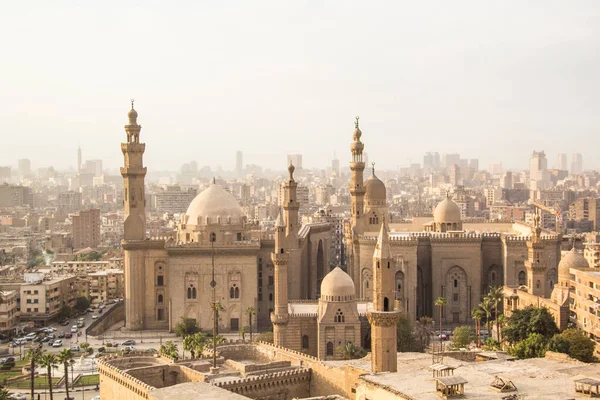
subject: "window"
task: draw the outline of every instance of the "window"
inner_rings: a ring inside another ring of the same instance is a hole
[[[159,294],[157,298],[157,300],[158,304],[162,304],[163,302],[163,295],[161,294]]]
[[[309,339],[307,335],[303,335],[302,338],[302,349],[309,349]]]
[[[386,297],[384,297],[384,311],[389,311],[389,299]]]
[[[334,347],[332,342],[328,342],[326,346],[326,355],[331,356],[333,355],[333,351]]]
[[[343,312],[342,313],[341,309],[338,309],[334,317],[334,322],[345,322],[345,318]]]
[[[164,321],[164,309],[158,309],[157,312],[157,320],[160,321]]]
[[[190,299],[196,299],[197,295],[197,290],[194,285],[190,285],[187,290],[187,298]]]
[[[458,293],[454,293],[453,296],[453,300],[454,302],[458,302],[459,297]]]
[[[273,300],[273,294],[271,293],[269,293],[269,301],[272,302]]]
[[[520,271],[518,275],[518,284],[521,285],[525,285],[526,283],[526,275],[525,271]]]
[[[157,278],[157,286],[164,286],[164,279],[163,275],[158,275]]]
[[[237,241],[242,241],[242,235],[239,231],[237,234]]]
[[[454,281],[454,287],[457,288],[458,286],[458,281],[456,278]]]
[[[273,286],[274,284],[274,278],[273,276],[269,276],[268,279],[268,284],[269,286]]]
[[[239,287],[238,288],[236,284],[232,284],[234,285],[230,288],[230,297],[231,299],[235,299],[239,298],[240,294]]]

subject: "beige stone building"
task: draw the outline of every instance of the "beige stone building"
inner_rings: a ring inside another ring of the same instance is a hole
[[[124,156],[124,167],[120,169],[124,180],[124,264],[126,327],[131,330],[150,329],[172,329],[183,317],[194,319],[202,329],[212,329],[211,292],[210,284],[213,279],[213,259],[216,299],[223,307],[218,322],[220,329],[233,330],[249,325],[245,312],[248,307],[254,307],[257,313],[252,325],[266,328],[269,324],[269,315],[274,307],[274,277],[270,254],[274,248],[274,237],[259,231],[258,224],[247,219],[234,197],[215,182],[192,200],[177,227],[175,238],[147,238],[144,179],[147,169],[142,165],[145,146],[139,139],[141,127],[137,122],[137,112],[132,108],[128,114],[129,122],[125,127],[128,140],[120,145]],[[292,267],[289,271],[289,299],[316,299],[323,278],[329,270],[331,230],[330,224],[310,224],[299,227],[297,184],[293,177],[292,165],[289,179],[284,186],[286,202],[283,207],[286,224],[285,245]]]
[[[15,329],[19,321],[19,317],[20,315],[18,305],[18,297],[19,293],[15,290],[0,291],[1,302],[0,305],[0,332],[6,332]]]
[[[576,326],[584,331],[596,344],[596,356],[600,356],[600,270],[593,268],[587,268],[582,261],[576,266],[575,264],[570,270],[573,277],[571,283],[573,286],[571,308],[571,320]]]
[[[105,301],[123,298],[124,290],[124,275],[123,270],[117,269],[109,269],[88,274],[87,276],[89,283],[89,297],[92,304],[107,303]]]
[[[78,295],[76,283],[76,277],[72,276],[62,277],[51,279],[44,279],[44,274],[29,273],[25,275],[25,283],[20,284],[20,319],[22,320],[35,322],[37,326],[43,326],[49,321],[55,319],[58,315],[63,304],[73,306]]]
[[[433,219],[414,218],[412,222],[389,223],[390,258],[394,261],[394,295],[402,312],[413,320],[423,316],[435,316],[433,304],[438,297],[445,297],[449,303],[444,309],[443,319],[445,323],[471,324],[471,310],[478,305],[491,286],[507,286],[532,285],[536,292],[550,294],[557,281],[557,265],[560,258],[560,238],[549,231],[540,231],[539,242],[544,249],[538,251],[540,258],[540,269],[526,265],[529,253],[528,242],[534,234],[533,228],[522,223],[466,222],[462,220],[461,210],[448,193],[433,211]],[[385,184],[376,176],[374,168],[369,178],[364,181],[363,174],[365,168],[363,134],[356,121],[351,147],[351,181],[349,186],[351,198],[351,220],[346,229],[346,241],[348,273],[353,278],[357,297],[368,300],[373,298],[373,286],[374,273],[371,258],[375,249],[378,233],[384,220],[388,220],[387,195]],[[363,345],[368,344],[363,336]]]

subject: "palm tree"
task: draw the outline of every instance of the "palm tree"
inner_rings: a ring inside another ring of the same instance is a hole
[[[499,337],[500,347],[503,339],[502,330],[506,324],[506,318],[504,314],[502,314],[498,316],[496,320],[497,326],[497,328],[500,333]]]
[[[53,400],[52,375],[52,369],[58,368],[58,360],[55,354],[50,353],[46,353],[41,356],[40,363],[40,367],[44,367],[47,368],[47,376],[50,396],[50,400]]]
[[[503,288],[500,286],[490,288],[487,296],[490,300],[494,307],[494,315],[496,320],[497,338],[498,342],[500,342],[500,334],[498,322],[498,304],[502,302],[503,298]]]
[[[253,339],[252,318],[256,313],[256,311],[254,307],[247,307],[245,311],[246,315],[248,316],[250,332],[250,340],[252,343]]]
[[[478,305],[485,314],[486,318],[486,327],[488,331],[488,338],[490,334],[490,322],[491,314],[493,310],[493,305],[490,299],[486,296],[485,296],[483,301]]]
[[[57,356],[58,363],[63,365],[64,369],[65,386],[66,392],[66,398],[69,399],[69,390],[68,373],[68,369],[69,365],[73,362],[74,357],[73,352],[69,349],[63,349]]]
[[[435,300],[434,305],[439,307],[440,313],[440,341],[442,337],[442,318],[443,306],[447,305],[447,300],[443,297],[439,297],[439,298]]]
[[[429,317],[424,316],[419,319],[415,325],[415,334],[419,340],[421,351],[425,351],[424,350],[430,343],[430,336],[432,332],[432,327],[433,319]]]
[[[345,346],[339,346],[337,350],[343,354],[345,360],[348,360],[356,358],[359,356],[361,349],[355,345],[351,342],[347,342]]]
[[[163,355],[165,355],[174,359],[178,359],[179,357],[177,345],[171,341],[167,341],[167,342],[159,347],[159,353]]]
[[[475,326],[477,339],[477,347],[479,348],[481,347],[480,336],[481,324],[481,320],[484,314],[484,312],[479,308],[474,308],[471,313],[472,317],[475,322]]]
[[[0,388],[0,400],[10,400],[10,393],[6,388],[2,388],[1,390]]]
[[[39,365],[41,356],[42,355],[41,344],[38,347],[32,348],[27,351],[25,359],[30,361],[30,369],[31,391],[31,399],[35,399],[35,371],[36,365]]]

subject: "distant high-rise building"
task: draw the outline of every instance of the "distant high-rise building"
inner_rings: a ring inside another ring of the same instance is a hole
[[[544,151],[538,152],[534,151],[530,159],[530,191],[545,190],[551,188],[551,183],[550,174],[547,168],[547,160]]]
[[[511,171],[508,171],[504,173],[500,182],[500,185],[502,189],[512,189],[514,185],[513,175]]]
[[[293,164],[296,169],[296,171],[303,169],[302,162],[302,155],[300,154],[288,154],[287,157],[287,164],[289,165],[290,163]]]
[[[573,153],[572,155],[571,168],[571,174],[576,175],[580,174],[583,172],[583,168],[582,155],[579,153]]]
[[[58,209],[63,212],[68,214],[71,213],[75,213],[80,211],[82,207],[82,195],[80,192],[72,191],[66,191],[68,192],[63,192],[58,195]]]
[[[340,170],[340,162],[334,154],[334,158],[331,163],[332,172],[337,176],[339,176]]]
[[[6,181],[10,180],[11,176],[11,167],[9,166],[3,166],[1,167],[0,168],[0,182],[2,181]]]
[[[240,177],[242,176],[243,164],[243,155],[242,151],[237,151],[236,154],[236,174],[239,178]]]
[[[102,160],[86,160],[82,168],[82,173],[87,174],[98,177],[102,175],[103,171],[103,164]]]
[[[567,165],[567,155],[564,153],[559,153],[557,156],[555,165],[555,169],[564,170],[568,170]]]
[[[438,168],[440,168],[440,155],[438,152],[434,152],[436,153],[433,153],[433,167],[437,169]]]
[[[488,166],[488,171],[493,175],[502,174],[503,172],[503,168],[501,163],[490,163]]]
[[[32,189],[28,187],[11,185],[5,183],[0,186],[0,208],[5,207],[19,207],[27,205],[33,206],[33,194]]]
[[[457,186],[461,184],[461,174],[459,165],[455,164],[454,164],[449,167],[449,174],[450,182],[453,186]]]
[[[434,157],[433,153],[429,152],[428,152],[424,155],[423,162],[423,167],[426,169],[430,169],[434,168]]]
[[[479,170],[479,160],[477,159],[471,159],[470,158],[468,167],[475,171],[475,172]]]
[[[78,146],[77,155],[77,171],[79,175],[81,173],[82,163],[82,151],[80,146]]]
[[[19,159],[18,162],[18,171],[20,176],[22,177],[29,176],[31,173],[31,163],[29,159]]]
[[[172,185],[166,187],[164,191],[155,193],[153,197],[155,209],[159,212],[178,213],[182,213],[186,211],[191,202],[197,196],[197,189],[189,188],[183,191],[179,185]]]
[[[445,168],[449,168],[453,165],[459,165],[460,163],[460,154],[456,153],[451,153],[449,154],[444,154],[442,157],[442,166]]]
[[[89,247],[92,248],[97,248],[100,244],[101,233],[100,232],[100,209],[90,209],[88,210],[82,211],[72,216],[72,225],[73,247],[76,249],[81,249]]]

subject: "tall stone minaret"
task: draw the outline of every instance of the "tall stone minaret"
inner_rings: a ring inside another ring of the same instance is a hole
[[[137,113],[134,109],[132,100],[132,107],[128,114],[129,123],[124,127],[127,135],[127,142],[120,145],[124,156],[124,167],[120,169],[124,182],[124,238],[122,244],[124,251],[125,306],[126,322],[126,329],[137,330],[144,328],[144,319],[146,292],[145,281],[145,255],[147,250],[144,246],[146,234],[145,195],[144,179],[146,174],[146,169],[143,165],[143,154],[146,146],[138,140],[141,126],[137,124]]]
[[[274,266],[274,282],[275,286],[274,301],[274,310],[271,314],[270,317],[274,327],[274,345],[286,347],[286,329],[289,318],[288,309],[288,269],[289,253],[285,252],[285,247],[286,224],[283,222],[281,210],[276,221],[275,234],[275,241],[274,252],[270,255]]]
[[[364,207],[364,198],[365,192],[363,174],[365,166],[363,155],[364,145],[361,141],[362,132],[359,128],[359,117],[356,117],[355,128],[353,135],[353,141],[350,147],[352,156],[350,167],[352,175],[351,179],[351,183],[349,188],[351,196],[351,203],[352,225],[353,230],[359,233],[363,232],[362,226]]]
[[[537,209],[534,218],[534,227],[531,239],[527,241],[528,257],[524,264],[526,269],[527,277],[527,285],[531,293],[537,296],[544,297],[549,297],[549,293],[546,293],[546,275],[547,267],[545,249],[546,245],[541,239],[540,215]]]
[[[397,372],[397,322],[400,315],[399,311],[395,309],[394,288],[395,265],[390,253],[389,240],[387,221],[383,221],[373,257],[373,298],[372,309],[368,310],[367,315],[371,328],[371,356],[373,372]]]
[[[291,248],[296,248],[297,240],[297,236],[299,228],[299,204],[297,196],[297,184],[293,176],[295,168],[291,161],[288,167],[289,179],[284,185],[285,194],[284,195],[285,201],[283,206],[286,224],[286,242]]]

